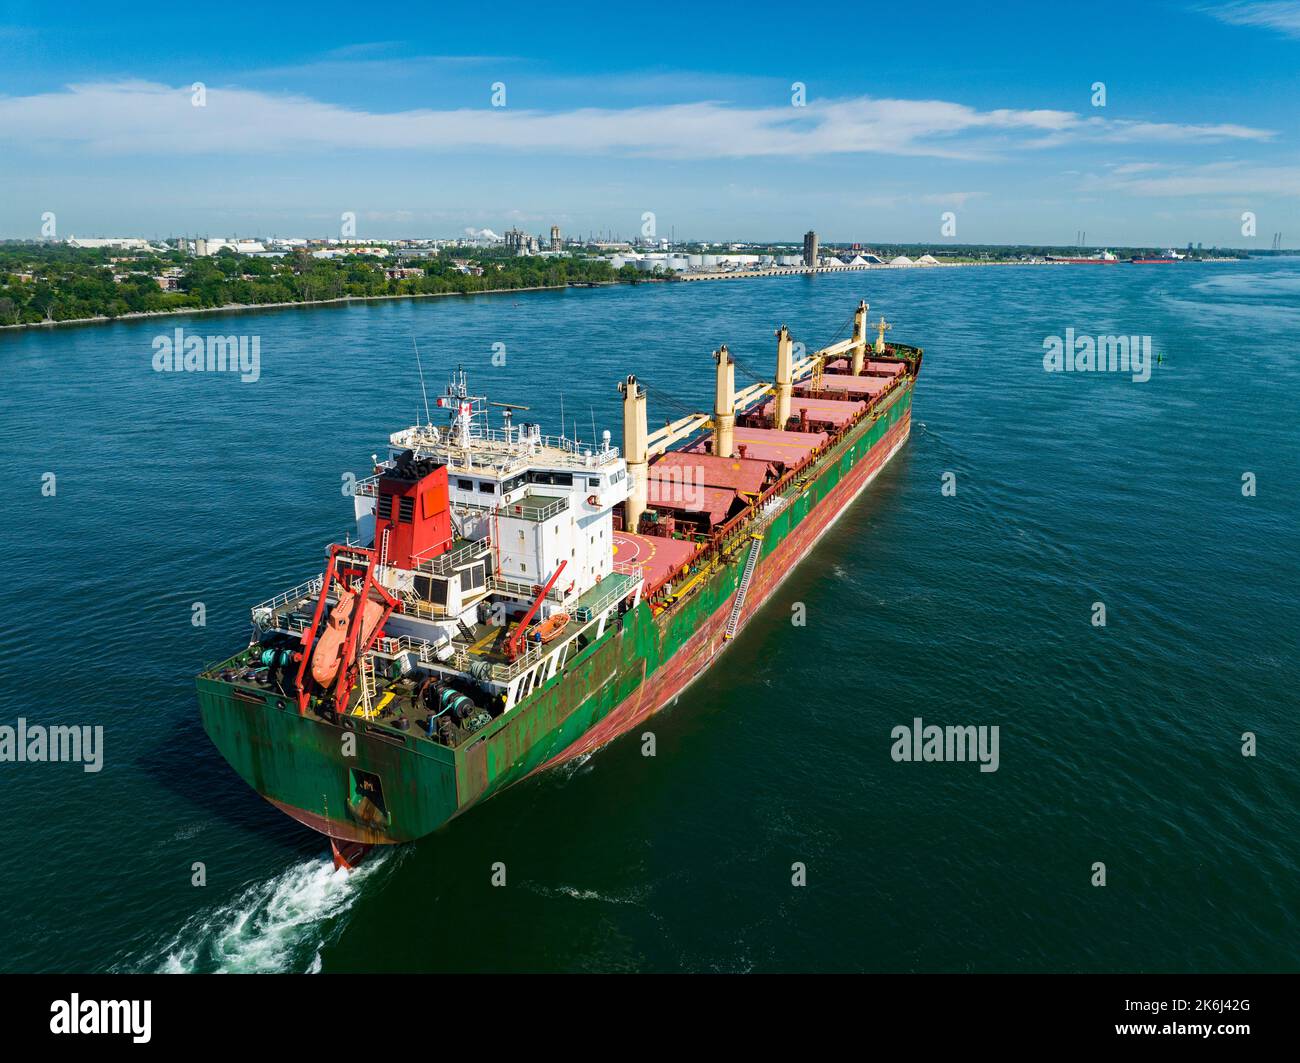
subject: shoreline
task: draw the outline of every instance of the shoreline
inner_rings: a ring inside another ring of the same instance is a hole
[[[217,307],[194,307],[171,310],[132,312],[111,317],[106,315],[53,321],[0,325],[0,332],[30,329],[48,329],[69,326],[96,325],[198,314],[255,312],[264,310],[309,307],[334,306],[352,303],[391,300],[449,297],[458,297],[525,292],[565,290],[575,285],[564,284],[481,290],[470,292],[445,292],[366,296],[348,296],[331,299],[245,304],[228,304]],[[608,285],[596,285],[596,287],[613,286],[617,281]]]

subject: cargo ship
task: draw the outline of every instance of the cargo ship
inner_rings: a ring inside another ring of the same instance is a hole
[[[785,325],[777,329],[775,374],[736,390],[736,361],[725,345],[713,352],[714,406],[648,430],[646,387],[632,375],[622,380],[622,442],[544,435],[539,424],[514,422],[524,408],[476,395],[459,369],[435,404],[443,416],[396,431],[353,497],[356,533],[328,546],[323,572],[253,607],[250,644],[197,676],[201,722],[216,748],[250,787],[276,807],[329,839],[337,865],[351,868],[374,846],[416,841],[516,781],[599,749],[670,703],[720,656],[784,579],[908,440],[912,394],[924,353],[917,347],[885,342],[886,320],[869,325],[865,300],[853,311],[851,336],[804,356]]]
[[[1181,262],[1186,260],[1184,255],[1180,255],[1175,251],[1170,249],[1157,256],[1134,256],[1129,259],[1132,264],[1169,264]]]
[[[1102,250],[1090,256],[1067,257],[1047,255],[1046,261],[1055,263],[1078,264],[1114,264],[1120,261],[1116,255],[1108,250]]]

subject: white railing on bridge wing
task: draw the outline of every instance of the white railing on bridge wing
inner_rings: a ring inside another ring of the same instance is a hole
[[[537,522],[541,522],[566,510],[571,503],[567,494],[555,498],[544,506],[532,505],[525,500],[530,496],[524,495],[525,502],[485,505],[471,502],[453,501],[450,507],[456,512],[464,511],[486,515],[493,514],[510,517],[519,517]]]
[[[318,596],[323,586],[323,576],[319,575],[312,579],[279,594],[253,607],[251,612],[256,623],[260,613],[265,618],[268,614],[273,617],[282,607],[291,603],[296,603],[305,598]]]
[[[486,535],[479,539],[474,540],[453,551],[430,558],[417,561],[413,567],[413,571],[435,575],[448,575],[455,569],[488,554],[491,545],[490,536]]]
[[[541,586],[498,576],[491,576],[487,581],[487,590],[504,594],[522,601],[533,602],[538,596]],[[572,594],[567,594],[557,586],[552,586],[546,596],[546,600],[561,603],[572,598]]]
[[[569,509],[569,496],[565,494],[556,498],[542,506],[528,503],[526,495],[524,501],[503,505],[500,511],[502,515],[519,517],[540,523]]]

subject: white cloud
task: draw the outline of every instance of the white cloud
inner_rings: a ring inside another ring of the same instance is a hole
[[[1169,167],[1157,174],[1142,176],[1121,173],[1121,167],[1109,176],[1095,180],[1098,186],[1134,195],[1158,197],[1203,196],[1271,196],[1300,197],[1300,166],[1253,166],[1238,162],[1225,162],[1183,167]]]
[[[1045,147],[1072,141],[1160,142],[1268,139],[1272,132],[1240,126],[1108,121],[1061,111],[1002,109],[984,111],[948,101],[860,98],[814,102],[805,107],[745,107],[713,101],[626,108],[584,108],[561,111],[480,108],[373,113],[299,96],[208,86],[206,106],[192,107],[189,87],[131,81],[72,85],[61,91],[23,97],[0,97],[0,139],[30,145],[77,145],[99,153],[228,155],[315,151],[466,152],[484,150],[538,154],[583,155],[617,154],[673,158],[790,157],[859,153],[985,159],[1007,148]]]
[[[1133,162],[1123,164],[1115,165],[1112,170],[1113,175],[1124,176],[1161,169],[1161,164],[1150,162]]]
[[[959,209],[965,206],[970,200],[987,195],[983,192],[971,191],[920,195],[922,196],[915,197],[917,202],[928,205]]]
[[[1233,2],[1203,9],[1209,14],[1223,22],[1233,25],[1270,29],[1292,38],[1300,38],[1300,0],[1257,0],[1257,2]]]

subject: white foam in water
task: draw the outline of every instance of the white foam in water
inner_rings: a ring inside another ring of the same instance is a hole
[[[595,754],[591,751],[580,754],[557,766],[552,773],[554,777],[567,781],[580,774]]]
[[[307,861],[289,868],[276,877],[247,887],[235,900],[192,918],[161,952],[164,958],[156,969],[161,973],[189,973],[206,970],[221,973],[320,972],[321,964],[320,949],[334,939],[342,928],[341,920],[356,901],[363,883],[388,861],[388,852],[375,852],[355,871],[336,870],[328,858]]]

